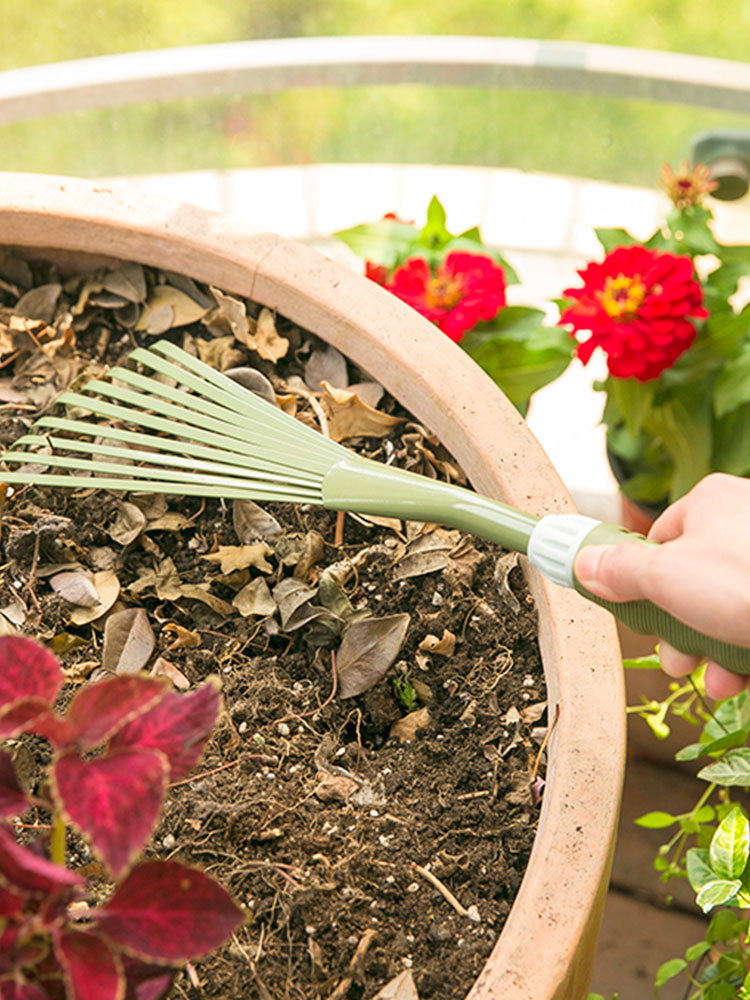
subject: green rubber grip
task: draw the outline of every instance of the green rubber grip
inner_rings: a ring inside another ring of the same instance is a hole
[[[615,602],[599,598],[587,590],[574,580],[575,589],[584,597],[605,608],[634,632],[657,636],[684,653],[712,660],[732,672],[743,675],[750,675],[750,648],[733,645],[708,636],[692,628],[649,601],[643,600],[624,602]],[[587,545],[618,544],[624,541],[635,541],[645,545],[658,544],[613,525],[602,523],[592,529],[579,545],[579,550]]]

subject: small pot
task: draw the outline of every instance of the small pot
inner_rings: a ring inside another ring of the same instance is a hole
[[[253,235],[230,219],[190,206],[133,194],[127,187],[111,188],[84,181],[33,175],[5,174],[0,189],[0,231],[2,241],[28,257],[50,258],[71,272],[117,259],[176,271],[262,303],[329,342],[376,378],[450,449],[478,490],[537,515],[575,510],[571,500],[542,449],[512,405],[474,362],[421,316],[381,288],[302,245],[270,234]],[[608,883],[625,762],[625,719],[621,660],[613,618],[572,591],[552,584],[530,570],[529,583],[539,614],[539,637],[552,716],[560,712],[550,740],[548,775],[536,839],[524,878],[506,924],[487,963],[466,997],[472,1000],[582,1000],[587,991]]]
[[[606,452],[608,461],[614,477],[620,487],[620,521],[621,525],[631,531],[646,535],[652,524],[668,505],[666,500],[660,504],[651,504],[628,497],[622,489],[622,484],[631,477],[632,471],[627,469],[622,459],[618,456],[607,446]]]

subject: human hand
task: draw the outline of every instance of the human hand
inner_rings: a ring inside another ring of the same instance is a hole
[[[647,599],[704,634],[740,646],[750,646],[750,480],[723,474],[711,474],[663,512],[652,526],[647,538],[662,544],[651,547],[626,542],[613,546],[589,546],[580,550],[573,571],[581,584],[597,596],[613,601]],[[709,660],[706,671],[706,693],[719,700],[737,694],[750,684],[750,678],[732,673]],[[661,642],[658,649],[663,670],[674,678],[686,675],[698,666],[700,660]]]

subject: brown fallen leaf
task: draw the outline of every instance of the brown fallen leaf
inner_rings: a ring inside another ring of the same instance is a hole
[[[257,577],[251,581],[238,592],[232,600],[232,604],[240,613],[244,617],[256,616],[265,617],[274,613],[277,608],[276,602],[271,595],[268,585],[263,577]]]
[[[255,336],[255,349],[260,357],[275,364],[279,360],[286,355],[289,347],[289,341],[277,332],[274,314],[268,308],[263,307],[258,318]]]
[[[265,573],[270,573],[274,568],[267,560],[267,556],[271,555],[273,550],[264,542],[260,541],[250,545],[232,546],[219,546],[216,552],[203,556],[205,560],[220,565],[222,574],[228,574],[251,566]]]
[[[336,668],[339,685],[339,696],[343,699],[353,697],[364,692],[381,680],[396,658],[404,641],[410,620],[409,614],[399,614],[380,618],[371,618],[352,622],[345,631],[336,658]]]
[[[117,506],[117,515],[108,532],[113,540],[124,546],[131,544],[145,528],[147,520],[146,515],[136,504],[122,500]]]
[[[146,612],[143,608],[130,608],[110,614],[105,625],[102,659],[102,667],[106,670],[123,675],[136,674],[144,668],[155,648],[155,637]]]
[[[99,599],[95,605],[88,607],[76,607],[71,613],[71,622],[77,625],[83,625],[94,621],[103,616],[115,604],[120,592],[120,583],[116,574],[111,569],[94,573],[93,580]]]
[[[444,629],[441,639],[432,634],[428,634],[420,643],[418,648],[423,651],[435,655],[450,657],[454,654],[456,641],[456,637],[449,629]]]
[[[152,335],[161,334],[172,328],[188,325],[199,320],[205,315],[207,310],[183,292],[169,285],[156,285],[151,291],[135,326],[136,330]]]
[[[398,975],[383,987],[372,1000],[419,1000],[418,994],[411,970],[407,969]]]
[[[186,648],[199,648],[202,642],[202,637],[200,633],[196,631],[192,631],[174,622],[167,622],[162,629],[163,632],[170,632],[175,634],[176,638],[168,647],[170,650],[174,650]]]
[[[90,576],[82,572],[60,572],[49,579],[50,586],[68,603],[82,607],[94,607],[100,602],[99,594]]]
[[[312,391],[321,391],[323,381],[335,387],[346,389],[349,384],[346,358],[332,345],[328,345],[313,350],[305,364],[304,373],[304,381]]]
[[[315,788],[315,795],[321,802],[347,802],[352,795],[358,790],[359,784],[355,779],[342,775],[319,771],[318,776],[318,783]]]
[[[253,501],[249,500],[239,499],[233,502],[233,522],[235,531],[242,545],[250,544],[259,539],[272,539],[278,537],[282,530],[278,520]]]
[[[158,657],[152,666],[151,673],[152,676],[164,676],[172,683],[175,688],[182,691],[188,690],[190,686],[190,680],[174,664],[162,657]]]
[[[522,608],[520,602],[512,590],[509,583],[509,576],[511,572],[518,564],[518,553],[508,553],[498,557],[494,570],[494,578],[501,600],[514,614],[518,614]]]
[[[393,427],[403,422],[401,418],[395,417],[377,410],[363,402],[357,394],[345,389],[339,389],[324,381],[322,384],[324,392],[321,402],[328,415],[328,432],[333,441],[341,441],[349,438],[362,436],[383,437],[390,433]]]
[[[181,596],[198,600],[205,604],[217,613],[225,617],[230,617],[236,612],[232,605],[213,594],[199,585],[187,584],[181,584],[180,591]]]
[[[416,738],[417,731],[421,729],[426,728],[430,725],[431,721],[429,710],[426,706],[420,709],[410,713],[398,720],[391,726],[390,735],[395,738],[401,743],[410,742]]]

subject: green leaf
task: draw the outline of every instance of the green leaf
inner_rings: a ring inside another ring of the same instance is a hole
[[[701,848],[690,848],[686,853],[686,869],[688,880],[694,892],[698,892],[705,885],[715,880],[716,876],[710,866],[709,851]]]
[[[606,254],[610,253],[616,246],[625,246],[639,243],[639,241],[625,230],[618,228],[597,228],[595,233]]]
[[[673,959],[664,963],[658,968],[654,985],[657,989],[662,986],[687,968],[687,962],[682,959]]]
[[[650,829],[660,829],[668,827],[677,822],[677,817],[662,811],[652,811],[634,820],[635,824],[642,827]]]
[[[696,902],[703,912],[707,913],[714,907],[725,903],[734,897],[742,886],[739,879],[730,880],[718,879],[707,883],[701,888],[696,897]]]
[[[715,413],[718,417],[722,417],[743,404],[750,402],[750,343],[745,345],[738,355],[725,365],[715,384],[713,399]]]
[[[612,378],[610,387],[617,397],[617,401],[629,433],[636,437],[640,432],[645,419],[652,405],[655,392],[655,381],[643,383],[634,378],[620,379]]]
[[[697,776],[703,780],[732,787],[737,786],[750,786],[750,748],[739,748],[728,751],[723,758],[701,769]]]
[[[647,670],[661,670],[660,661],[656,655],[642,657],[622,660],[624,669]]]
[[[570,347],[566,341],[562,342],[554,328],[538,327],[533,333],[520,336],[518,331],[482,333],[476,337],[465,338],[461,343],[470,355],[490,376],[514,404],[520,408],[524,408],[533,393],[559,376],[568,366],[570,359]],[[504,310],[499,315],[498,320],[502,317]]]
[[[382,220],[377,222],[363,224],[332,234],[351,248],[359,256],[385,266],[390,270],[411,256],[421,252],[418,241],[419,232],[415,227],[392,220]]]
[[[738,928],[738,922],[736,913],[731,909],[723,909],[715,913],[712,917],[705,935],[705,939],[712,945],[719,941],[726,943],[736,936]]]
[[[703,940],[688,948],[685,953],[685,959],[689,962],[694,961],[700,958],[710,950],[711,946],[707,941]]]
[[[425,225],[419,234],[418,241],[420,245],[433,250],[442,250],[445,245],[455,237],[446,229],[446,214],[445,210],[437,197],[433,195],[428,206]]]
[[[681,762],[695,760],[704,753],[704,744],[700,743],[691,743],[675,753],[675,760]]]
[[[672,226],[674,233],[674,228],[678,227],[683,234],[681,239],[675,234],[682,253],[695,254],[707,254],[720,253],[721,249],[717,243],[705,219],[690,217],[683,212],[681,219],[676,220],[676,226]]]
[[[711,471],[711,422],[707,396],[702,392],[674,398],[651,408],[644,422],[646,429],[661,440],[673,463],[670,491],[670,499],[674,500],[688,492],[696,483]]]
[[[746,867],[750,851],[750,824],[743,810],[738,805],[718,826],[713,836],[709,850],[710,864],[712,868],[720,878],[732,880],[739,879]]]
[[[707,754],[712,754],[721,752],[725,750],[745,745],[748,737],[748,730],[742,729],[727,734],[711,742],[702,744],[702,753]]]
[[[750,471],[750,402],[734,409],[729,413],[715,422],[714,427],[713,465],[716,470],[739,476],[746,476]]]
[[[747,691],[742,692],[719,703],[716,707],[710,719],[706,722],[701,737],[701,741],[708,742],[719,739],[729,733],[750,729],[750,697]]]

